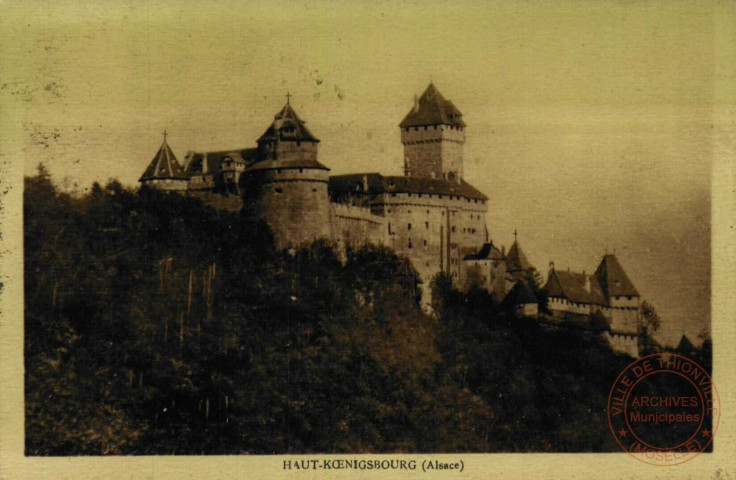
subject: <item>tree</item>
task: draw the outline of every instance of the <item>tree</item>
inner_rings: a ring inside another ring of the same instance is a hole
[[[648,332],[651,333],[656,332],[661,326],[661,318],[653,305],[645,300],[640,304],[640,326]]]

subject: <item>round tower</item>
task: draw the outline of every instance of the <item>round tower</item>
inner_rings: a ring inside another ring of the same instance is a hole
[[[319,141],[306,127],[288,101],[263,135],[258,139],[258,154],[259,160],[248,166],[243,176],[243,194],[245,206],[253,216],[265,220],[272,230],[278,248],[303,245],[322,238],[331,238],[331,229],[328,190],[329,169],[317,161],[317,149]]]

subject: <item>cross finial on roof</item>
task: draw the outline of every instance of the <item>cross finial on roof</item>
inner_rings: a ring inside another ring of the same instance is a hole
[[[515,242],[516,241],[518,233],[516,229],[514,231]]]
[[[167,136],[167,132],[165,129],[163,133],[164,138],[164,142],[166,142]]]
[[[287,105],[291,104],[290,103],[290,97],[292,96],[288,91],[286,95],[287,99]]]

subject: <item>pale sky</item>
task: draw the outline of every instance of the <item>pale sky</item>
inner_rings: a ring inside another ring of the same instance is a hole
[[[487,224],[493,241],[510,246],[516,228],[522,248],[534,265],[546,275],[550,259],[559,268],[593,272],[606,250],[614,251],[641,294],[659,309],[665,324],[660,339],[674,345],[684,331],[693,341],[710,320],[710,174],[718,12],[706,2],[437,2],[379,2],[357,7],[348,2],[136,2],[48,4],[35,10],[11,0],[0,4],[0,50],[3,54],[0,100],[21,119],[22,139],[2,154],[23,160],[26,174],[33,174],[39,161],[45,162],[59,183],[80,190],[113,177],[133,186],[161,144],[163,129],[169,132],[169,144],[181,161],[187,151],[252,147],[291,92],[293,106],[321,141],[319,159],[336,174],[372,171],[401,175],[402,155],[398,124],[430,81],[461,110],[468,125],[465,152],[465,179],[491,197]]]

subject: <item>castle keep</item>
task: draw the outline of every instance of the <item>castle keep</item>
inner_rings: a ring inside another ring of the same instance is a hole
[[[535,272],[516,239],[507,253],[490,242],[486,224],[488,197],[464,180],[463,153],[466,125],[458,108],[430,84],[399,124],[404,153],[404,176],[386,176],[376,172],[329,176],[330,169],[318,161],[319,139],[309,130],[288,101],[257,141],[257,147],[229,151],[189,152],[181,165],[164,138],[163,144],[140,179],[142,184],[199,197],[217,208],[246,211],[250,216],[264,220],[271,228],[278,248],[288,248],[327,238],[342,250],[367,243],[386,246],[409,259],[419,275],[424,301],[429,301],[429,286],[436,273],[445,272],[460,289],[476,285],[503,299],[518,316],[538,316],[537,298],[529,287]],[[607,254],[594,277],[551,270],[546,288],[549,293],[549,319],[578,315],[590,320],[599,315],[610,325],[609,335],[624,351],[633,351],[637,328],[638,294],[614,256]]]

